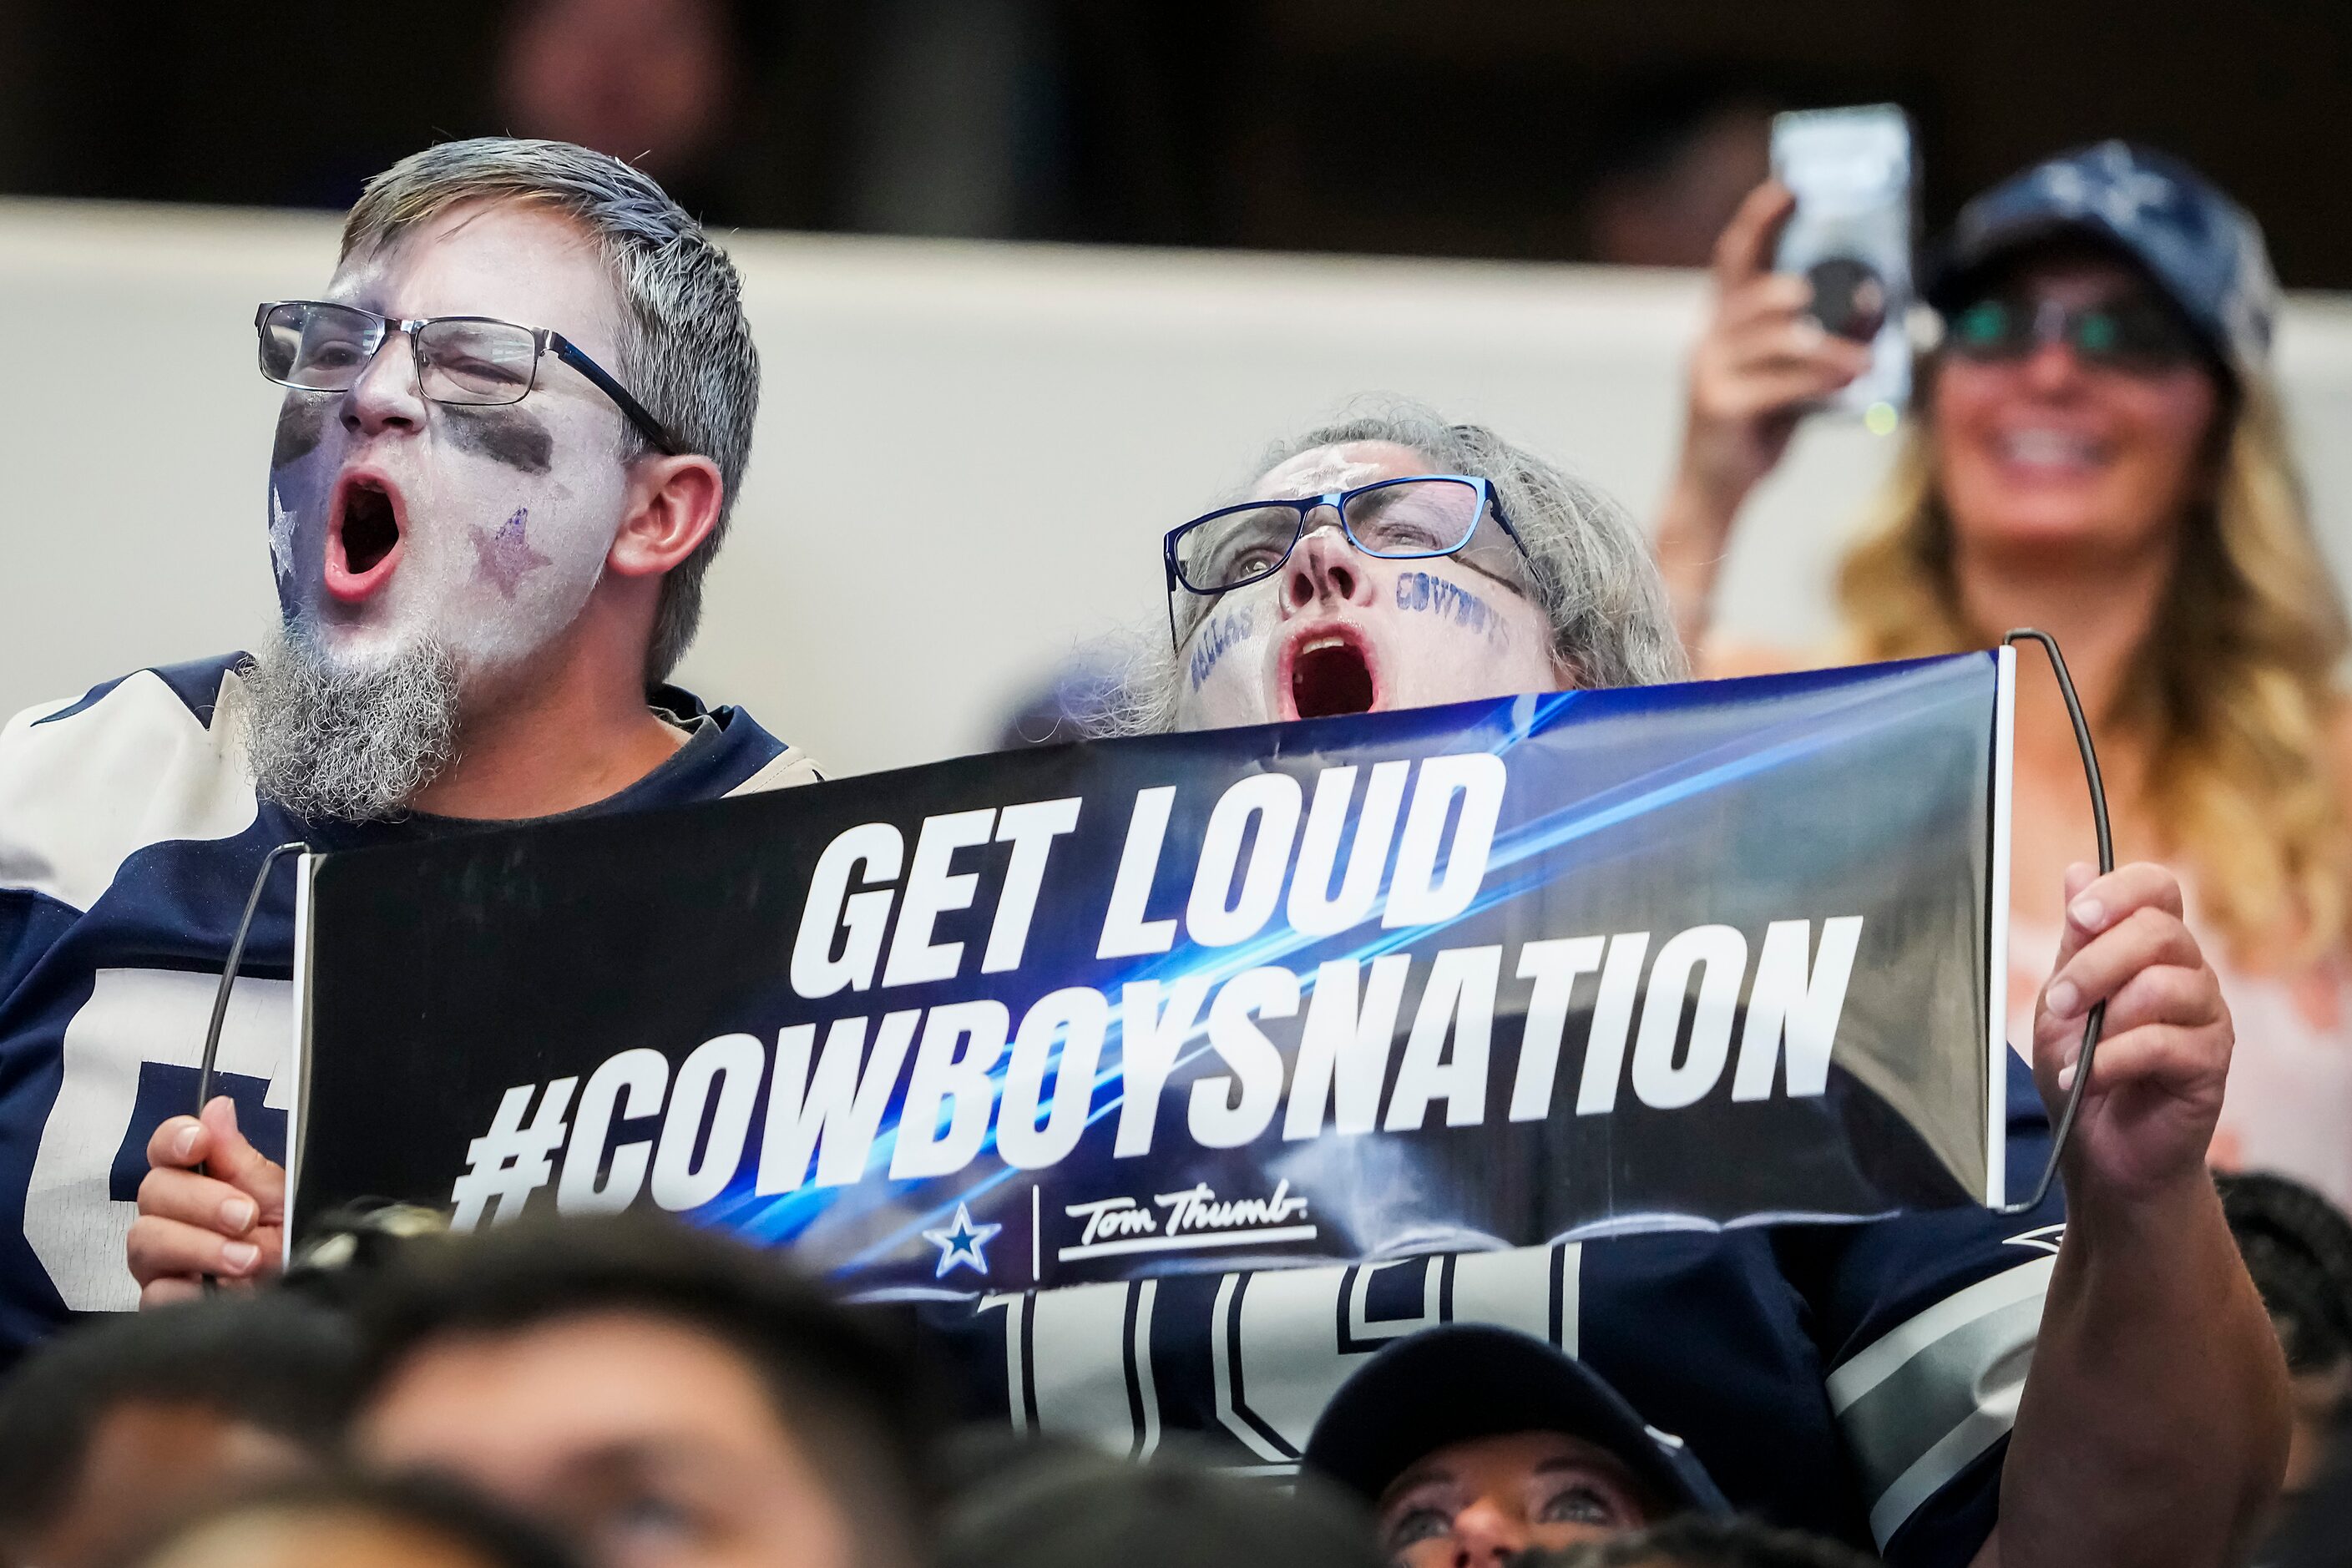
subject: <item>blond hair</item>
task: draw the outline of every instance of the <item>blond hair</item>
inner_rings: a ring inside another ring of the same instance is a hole
[[[2157,623],[2134,656],[2113,710],[2092,716],[2095,727],[2124,731],[2147,743],[2148,792],[2163,848],[2199,872],[2200,910],[2242,958],[2281,943],[2294,958],[2315,958],[2346,935],[2352,847],[2329,747],[2339,697],[2335,675],[2352,640],[2344,603],[2314,536],[2274,391],[2251,376],[2237,390],[2210,497],[2192,518]],[[1889,480],[1838,571],[1837,595],[1854,653],[1866,659],[1909,658],[1983,646],[2005,629],[1968,626],[1954,584],[1949,527],[1922,420],[1914,422]]]

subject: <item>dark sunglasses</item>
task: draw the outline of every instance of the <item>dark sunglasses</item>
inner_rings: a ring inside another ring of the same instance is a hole
[[[2201,362],[2205,352],[2191,330],[2175,313],[2154,300],[2138,300],[2078,308],[2049,300],[1995,296],[1978,300],[1948,319],[1945,342],[1951,353],[1984,363],[2025,360],[2045,343],[2063,343],[2086,366],[2134,374],[2158,374]]]

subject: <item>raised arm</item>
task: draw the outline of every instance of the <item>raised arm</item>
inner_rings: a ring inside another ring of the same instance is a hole
[[[1811,288],[1803,279],[1770,271],[1774,244],[1795,203],[1787,188],[1769,182],[1748,195],[1716,246],[1710,319],[1691,356],[1685,431],[1681,456],[1656,523],[1655,550],[1685,646],[1696,657],[1708,625],[1713,589],[1737,513],[1751,489],[1781,459],[1805,405],[1839,389],[1868,367],[1869,348],[1826,333],[1808,314]]]
[[[2069,871],[2067,921],[2057,964],[2036,1009],[2035,1076],[2054,1113],[2069,1085],[2088,1006],[2106,1001],[2105,1028],[2063,1169],[2069,1216],[2002,1474],[1999,1527],[1977,1563],[2015,1568],[2048,1565],[2221,1564],[2241,1561],[2284,1467],[2289,1427],[2285,1365],[2262,1304],[2233,1245],[2205,1164],[2234,1038],[2216,976],[2184,922],[2179,882],[2160,867],[2138,863],[2093,881],[2087,866]]]

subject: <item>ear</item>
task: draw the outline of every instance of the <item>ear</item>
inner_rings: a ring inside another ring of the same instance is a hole
[[[666,457],[654,454],[635,464],[628,493],[628,509],[606,557],[607,571],[621,577],[657,577],[675,569],[709,538],[718,523],[725,495],[723,479],[714,461],[700,455]]]

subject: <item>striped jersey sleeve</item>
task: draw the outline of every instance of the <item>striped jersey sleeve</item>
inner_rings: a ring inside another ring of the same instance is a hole
[[[2036,1340],[2064,1222],[2063,1198],[2055,1185],[2039,1210],[2020,1217],[1971,1209],[1932,1211],[1858,1227],[1791,1230],[1780,1240],[1784,1269],[1810,1301],[1831,1406],[1862,1490],[1871,1531],[1887,1562],[1902,1568],[1940,1568],[1967,1563],[1990,1535],[1997,1514],[2000,1468]],[[2038,1175],[2051,1146],[2048,1121],[2027,1068],[2012,1055],[2008,1089],[2011,1162],[2025,1180]]]

